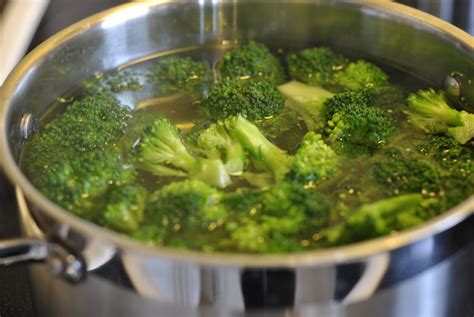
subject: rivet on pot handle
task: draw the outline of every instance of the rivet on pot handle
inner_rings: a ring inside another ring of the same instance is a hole
[[[86,276],[86,264],[82,258],[71,253],[64,247],[56,243],[46,241],[41,239],[20,238],[18,239],[13,239],[0,241],[0,266],[10,265],[27,262],[46,262],[50,270],[54,275],[62,277],[72,283],[77,283],[83,280]]]
[[[469,79],[461,73],[457,72],[453,72],[445,77],[443,81],[443,87],[449,99],[460,104],[464,110],[469,112],[474,113],[474,79]]]
[[[20,132],[21,136],[24,140],[28,140],[36,131],[37,128],[35,119],[31,113],[24,113],[21,119],[20,126]]]

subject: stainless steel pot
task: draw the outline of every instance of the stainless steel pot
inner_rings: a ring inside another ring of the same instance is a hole
[[[48,292],[63,297],[54,304],[61,307],[59,315],[116,313],[123,314],[154,312],[159,315],[236,315],[257,313],[313,316],[317,314],[356,315],[361,312],[389,316],[442,316],[446,313],[466,312],[459,305],[474,298],[474,274],[471,268],[474,251],[474,196],[440,216],[420,226],[395,235],[327,250],[283,255],[207,254],[163,248],[152,248],[78,218],[48,200],[37,191],[19,169],[18,161],[24,142],[35,130],[37,117],[59,96],[99,71],[109,70],[159,52],[212,43],[226,44],[253,39],[278,45],[301,47],[323,44],[351,54],[389,63],[434,85],[445,82],[451,95],[462,102],[472,97],[474,73],[474,42],[471,36],[438,19],[401,5],[384,1],[206,1],[197,2],[179,1],[156,1],[127,4],[86,19],[57,34],[29,54],[12,72],[1,91],[0,149],[3,168],[15,186],[27,238],[0,242],[0,264],[11,264],[23,261],[48,261],[51,272],[79,285],[71,287],[58,280],[49,280]],[[39,296],[45,297],[46,284],[36,283]],[[451,292],[447,287],[455,280],[462,293]],[[33,269],[33,274],[38,280],[46,278],[34,272],[42,267]],[[454,71],[463,75],[449,77]]]

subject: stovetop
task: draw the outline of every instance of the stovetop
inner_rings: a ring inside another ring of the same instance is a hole
[[[34,36],[29,49],[30,50],[60,30],[69,25],[95,13],[126,2],[126,0],[84,0],[80,1],[74,0],[51,0],[48,8]],[[17,316],[34,316],[34,302],[32,298],[27,268],[23,266],[0,268],[0,317]],[[399,0],[399,2],[421,9],[444,19],[474,35],[474,1],[470,0]],[[20,233],[14,190],[4,175],[0,171],[0,239],[18,237]],[[0,0],[0,13],[8,4],[8,0]]]

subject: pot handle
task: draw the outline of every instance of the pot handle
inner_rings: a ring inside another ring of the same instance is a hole
[[[372,297],[380,283],[389,265],[390,255],[387,253],[382,253],[373,256],[368,259],[363,274],[355,285],[342,301],[343,304],[348,304],[362,301]]]
[[[16,239],[0,240],[0,266],[5,266],[28,262],[46,262],[53,275],[62,277],[72,283],[77,283],[83,280],[86,276],[86,265],[83,259],[69,251],[67,248],[57,243],[47,241],[42,239],[22,238]]]
[[[35,239],[22,238],[18,239],[5,240],[0,241],[0,265],[9,265],[22,262],[39,261],[46,260],[48,253],[48,247],[46,242],[39,239]]]

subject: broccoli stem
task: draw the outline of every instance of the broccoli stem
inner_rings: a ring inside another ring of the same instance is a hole
[[[154,174],[160,176],[168,176],[181,177],[185,177],[188,175],[183,171],[182,171],[167,167],[163,165],[156,164],[150,165],[142,164],[145,168]]]
[[[421,114],[441,119],[449,125],[453,126],[457,126],[462,124],[460,116],[460,112],[456,111],[456,110],[449,107],[444,100],[436,99],[428,99],[428,97],[423,98],[409,98],[409,105],[411,109]]]
[[[182,169],[188,171],[194,168],[195,164],[195,159],[188,151],[179,138],[170,137],[172,138],[161,139],[159,138],[150,138],[147,146],[142,147],[142,155],[145,159],[143,163],[153,172],[156,162],[168,161],[174,166]],[[161,173],[162,169],[161,169],[156,171]],[[160,152],[156,150],[160,148]]]
[[[191,178],[196,178],[218,187],[223,188],[230,184],[231,180],[224,164],[221,160],[217,159],[211,159],[197,158],[193,167],[189,172]]]
[[[229,144],[226,148],[226,156],[225,165],[228,172],[232,175],[241,175],[245,168],[245,156],[246,158],[245,152],[243,148],[240,144],[232,143],[234,144]]]
[[[233,131],[236,138],[249,153],[254,158],[257,168],[266,168],[272,171],[276,180],[281,180],[290,168],[292,160],[292,157],[269,141],[259,130],[256,126],[241,116],[238,116],[234,122]]]
[[[188,151],[184,146],[182,143],[180,146],[176,148],[175,155],[173,159],[173,165],[189,171],[195,168],[196,164],[197,164],[196,160]]]
[[[405,228],[417,224],[421,220],[413,216],[415,210],[420,204],[422,200],[421,194],[407,194],[402,196],[386,199],[363,205],[353,214],[348,217],[345,222],[327,230],[324,234],[327,240],[330,245],[338,245],[356,242],[389,234],[396,228]]]
[[[448,128],[448,134],[450,135],[461,144],[465,144],[471,140],[474,136],[474,115],[461,110],[459,117],[460,117],[460,122],[459,126]]]
[[[224,164],[220,159],[193,158],[188,152],[179,152],[172,159],[172,165],[183,170],[188,172],[189,176],[198,179],[202,180],[208,183],[221,188],[225,187],[231,183],[229,175]],[[187,175],[185,172],[172,169],[160,164],[149,163],[144,164],[146,169],[159,176],[173,176],[182,177]]]
[[[245,168],[246,158],[245,152],[241,144],[231,136],[227,130],[225,121],[217,121],[209,126],[206,130],[201,131],[197,139],[197,151],[202,152],[210,159],[220,159],[223,152],[225,159],[225,166],[229,174],[234,175],[240,175]]]
[[[355,219],[370,214],[376,214],[380,215],[395,214],[399,212],[402,212],[419,204],[422,198],[420,194],[407,194],[405,195],[399,196],[392,198],[381,200],[370,204],[366,204],[361,207],[358,212],[352,216]]]
[[[273,175],[267,172],[259,173],[244,172],[242,175],[243,179],[253,186],[262,188],[269,187],[274,184]]]
[[[301,117],[309,130],[314,130],[317,126],[317,120],[321,118],[321,113],[323,106],[325,100],[334,96],[334,94],[318,86],[312,86],[295,81],[291,81],[279,86],[278,89],[287,99],[287,106],[296,111]]]
[[[141,139],[139,147],[138,161],[143,168],[159,176],[183,176],[183,174],[192,178],[196,178],[207,182],[218,187],[225,187],[231,183],[230,177],[222,161],[218,159],[207,159],[193,156],[182,142],[179,130],[168,119],[160,118],[145,129],[144,135]]]

